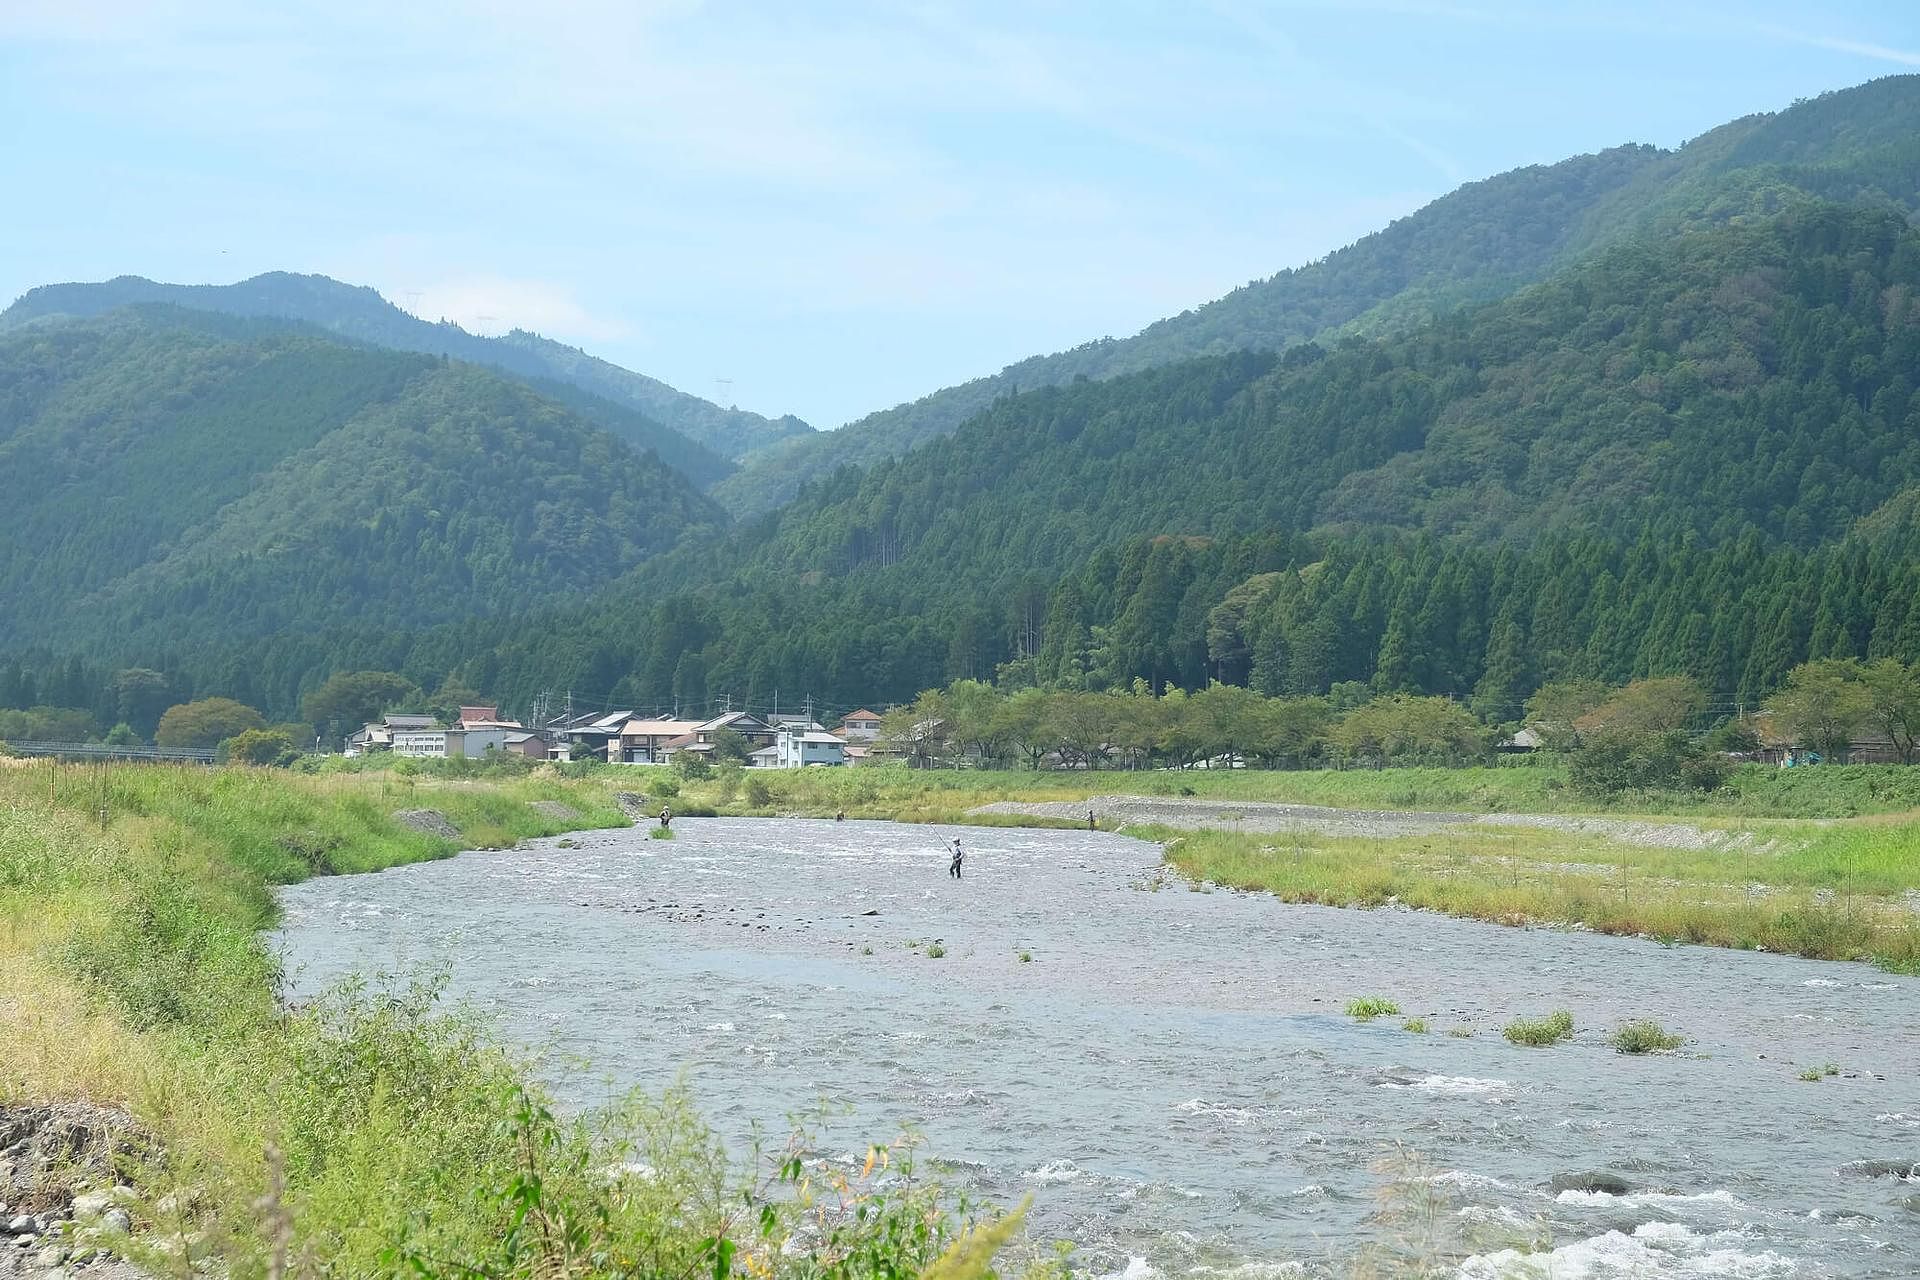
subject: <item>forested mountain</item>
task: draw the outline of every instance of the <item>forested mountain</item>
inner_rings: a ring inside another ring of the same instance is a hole
[[[287,324],[146,306],[86,320],[28,326],[0,335],[0,475],[7,477],[7,518],[0,544],[0,645],[178,645],[340,624],[403,628],[527,607],[603,583],[685,536],[725,519],[676,472],[519,383],[471,365],[348,344]]]
[[[1920,476],[1920,236],[1900,216],[1829,205],[1795,209],[1774,219],[1629,243],[1504,301],[1444,318],[1400,337],[1197,359],[1115,379],[1039,391],[1002,401],[951,435],[867,472],[840,475],[790,509],[748,563],[783,573],[836,575],[894,568],[911,578],[997,580],[1030,569],[1059,570],[1123,535],[1413,528],[1480,541],[1531,537],[1556,529],[1657,525],[1724,542],[1751,530],[1794,545],[1831,540]]]
[[[392,306],[373,289],[348,285],[323,276],[274,272],[225,286],[165,284],[127,275],[103,283],[47,285],[31,290],[0,315],[0,331],[55,316],[88,317],[136,303],[164,303],[196,310],[298,321],[366,343],[400,351],[439,355],[501,369],[520,377],[561,383],[630,411],[603,425],[644,447],[655,449],[671,465],[684,448],[663,440],[664,430],[676,432],[719,457],[732,460],[791,436],[812,434],[812,429],[793,416],[771,419],[739,409],[727,409],[536,334],[518,330],[497,338],[475,335],[450,322],[429,323]],[[710,475],[714,465],[695,458],[692,470]]]
[[[1199,683],[1217,675],[1298,692],[1356,678],[1463,696],[1478,690],[1495,656],[1523,671],[1495,682],[1524,696],[1541,673],[1619,678],[1678,663],[1719,691],[1760,696],[1798,660],[1878,647],[1912,660],[1920,629],[1911,526],[1920,468],[1920,235],[1897,213],[1812,204],[1766,219],[1629,242],[1510,298],[1392,337],[1198,359],[1123,377],[1019,395],[909,456],[817,485],[781,514],[736,530],[725,549],[679,550],[537,637],[504,637],[474,657],[486,677],[506,683],[545,676],[646,704],[698,698],[700,690],[805,689],[828,699],[883,700],[1013,662],[1016,679]],[[1211,653],[1212,613],[1249,576],[1317,563],[1337,553],[1371,564],[1337,607],[1270,582],[1236,607],[1281,609],[1287,619]],[[1507,562],[1536,565],[1518,603],[1492,592]],[[1460,580],[1432,607],[1434,573]],[[1505,609],[1504,652],[1489,649]],[[1216,543],[1244,549],[1217,562]]]
[[[20,686],[81,688],[71,657],[164,669],[178,686],[236,696],[282,715],[335,670],[395,669],[427,688],[450,676],[503,699],[561,687],[639,707],[810,693],[831,703],[894,702],[957,677],[1089,687],[1239,681],[1273,693],[1323,692],[1342,684],[1457,695],[1498,719],[1545,679],[1688,673],[1722,700],[1751,705],[1807,658],[1920,654],[1920,142],[1911,76],[1737,122],[1669,154],[1637,147],[1476,185],[1351,249],[1121,343],[1082,349],[1086,379],[985,394],[968,417],[907,454],[815,475],[792,504],[734,526],[671,471],[589,425],[620,411],[572,383],[513,381],[445,358],[378,351],[278,322],[155,307],[0,331],[0,474],[23,496],[0,544],[0,655],[28,660]],[[728,464],[688,453],[678,465],[705,478]]]
[[[1910,216],[1920,205],[1920,75],[1889,78],[1727,124],[1669,153],[1649,146],[1627,146],[1546,166],[1524,168],[1467,186],[1320,261],[1261,280],[1122,340],[1104,339],[1058,354],[1029,358],[1002,371],[875,414],[833,432],[786,441],[761,452],[714,492],[737,515],[755,514],[783,503],[808,481],[846,465],[864,466],[901,454],[950,431],[1004,395],[1081,379],[1109,378],[1190,357],[1244,350],[1278,350],[1294,343],[1352,333],[1392,335],[1466,305],[1506,295],[1593,251],[1641,234],[1670,234],[1765,216],[1813,199],[1887,208]]]

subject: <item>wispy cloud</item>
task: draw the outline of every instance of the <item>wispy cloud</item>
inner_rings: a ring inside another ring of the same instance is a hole
[[[1764,34],[1788,42],[1900,65],[1920,67],[1920,53],[1876,43],[1796,30],[1772,25],[1762,25],[1757,29]]]
[[[566,286],[547,281],[479,275],[440,280],[402,291],[394,302],[425,320],[452,320],[470,332],[496,336],[516,328],[601,342],[618,341],[631,335],[630,325],[591,313]]]

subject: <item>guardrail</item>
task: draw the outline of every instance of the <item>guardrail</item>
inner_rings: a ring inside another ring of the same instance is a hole
[[[138,746],[117,746],[101,743],[50,742],[43,741],[6,741],[3,746],[6,752],[17,756],[54,758],[76,760],[102,760],[213,764],[218,753],[211,749],[165,748]]]

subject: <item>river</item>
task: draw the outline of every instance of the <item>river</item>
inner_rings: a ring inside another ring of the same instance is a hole
[[[1157,846],[1105,833],[785,820],[681,819],[670,842],[625,829],[286,888],[280,937],[297,996],[348,974],[449,968],[454,993],[493,1013],[511,1038],[545,1049],[563,1099],[588,1106],[622,1085],[662,1086],[683,1073],[704,1115],[731,1140],[821,1100],[852,1110],[827,1128],[849,1151],[912,1126],[955,1178],[1004,1205],[1034,1192],[1033,1234],[1076,1241],[1075,1269],[1094,1276],[1345,1274],[1345,1259],[1407,1230],[1382,1216],[1382,1184],[1396,1179],[1438,1208],[1433,1227],[1459,1248],[1463,1277],[1908,1277],[1920,1275],[1920,1178],[1869,1172],[1863,1161],[1920,1162],[1920,981],[1853,965],[1483,924],[1405,910],[1343,911],[1188,885],[1161,868]],[[1690,1037],[1683,1052],[1624,1057],[1605,1042],[1614,1025],[1643,1016]],[[1509,1019],[1565,1008],[1576,1016],[1576,1038],[1549,1049],[1516,1048],[1499,1034]],[[1388,996],[1432,1029],[1412,1034],[1397,1016],[1358,1024],[1342,1010],[1358,995]],[[1602,1171],[1630,1184],[1620,1195],[1551,1185],[1554,1177]],[[957,835],[968,849],[964,880],[949,879],[944,843]],[[1800,1069],[1832,1063],[1839,1073],[1806,1083]]]

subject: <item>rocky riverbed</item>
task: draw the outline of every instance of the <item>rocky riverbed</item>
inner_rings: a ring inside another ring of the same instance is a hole
[[[115,1248],[133,1235],[139,1200],[136,1190],[119,1180],[128,1164],[151,1156],[155,1145],[130,1115],[115,1109],[71,1102],[51,1105],[0,1107],[0,1277],[38,1277],[44,1280],[143,1280],[146,1274],[117,1257]]]

